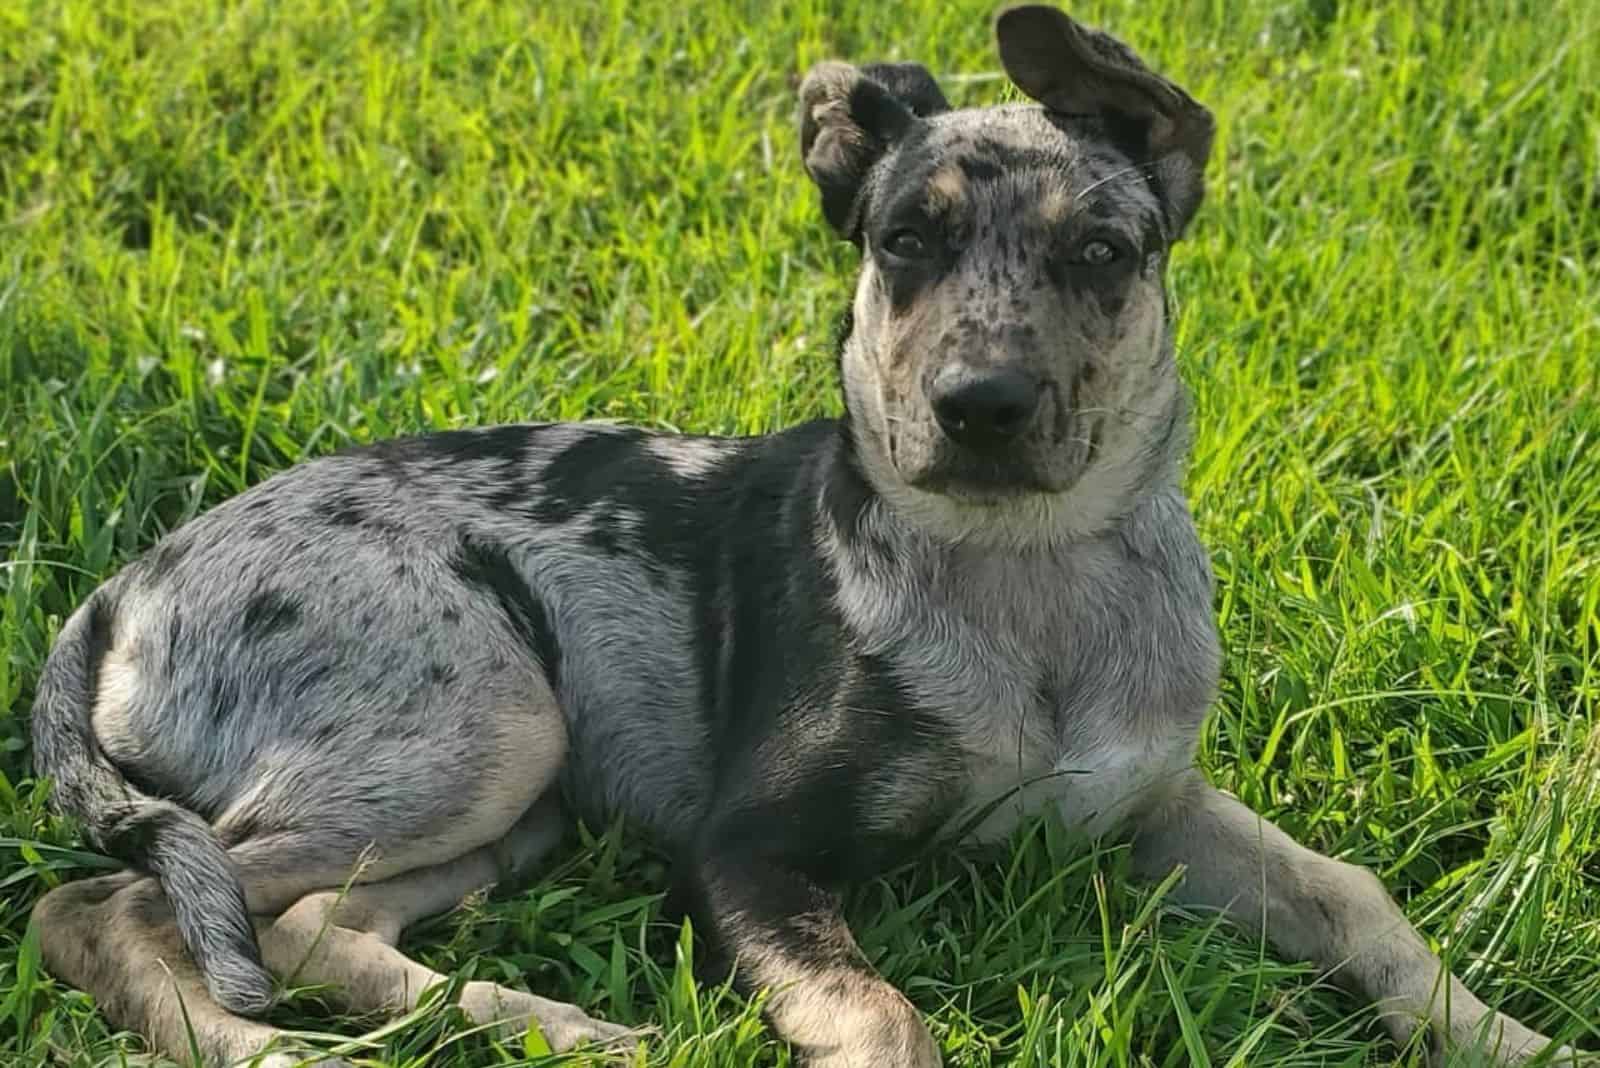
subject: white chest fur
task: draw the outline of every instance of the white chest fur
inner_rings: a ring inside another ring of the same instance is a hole
[[[1174,731],[1162,736],[1100,738],[1060,754],[1050,766],[1020,768],[1015,758],[999,753],[977,755],[971,762],[966,804],[954,827],[974,841],[992,841],[1009,835],[1020,823],[1053,807],[1068,827],[1088,837],[1099,837],[1120,828],[1166,784],[1172,783],[1191,765],[1194,742],[1192,732]]]
[[[1176,490],[1153,499],[1116,534],[1051,555],[958,552],[902,542],[898,553],[864,553],[825,543],[838,583],[837,603],[863,651],[890,661],[900,682],[923,709],[934,712],[959,741],[965,770],[964,813],[953,826],[983,840],[1004,836],[1021,821],[1054,805],[1068,825],[1094,837],[1114,830],[1166,783],[1175,782],[1191,764],[1198,731],[1215,685],[1218,655],[1210,602],[1210,571]]]

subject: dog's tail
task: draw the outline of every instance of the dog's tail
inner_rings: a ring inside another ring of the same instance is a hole
[[[227,1010],[245,1016],[261,1016],[272,1003],[273,979],[263,966],[241,885],[222,844],[204,818],[172,801],[149,796],[133,786],[100,745],[92,721],[100,663],[110,646],[115,603],[104,587],[67,620],[46,663],[33,708],[31,727],[36,771],[54,781],[53,802],[55,809],[78,820],[91,844],[119,860],[158,879],[174,911],[179,932],[215,1000]]]

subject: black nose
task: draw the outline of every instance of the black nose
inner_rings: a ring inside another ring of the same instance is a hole
[[[1019,369],[974,369],[957,363],[942,369],[932,383],[929,393],[935,417],[946,435],[958,444],[975,447],[996,446],[1016,438],[1029,426],[1038,408],[1041,382],[1034,376]]]

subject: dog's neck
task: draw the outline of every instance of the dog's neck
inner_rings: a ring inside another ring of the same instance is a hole
[[[1037,695],[1017,689],[1086,670],[1079,662],[1086,649],[1125,650],[1138,643],[1130,636],[1144,631],[1127,620],[1128,604],[1162,604],[1166,619],[1181,618],[1198,633],[1209,627],[1210,573],[1177,481],[1180,453],[1175,449],[1162,477],[1142,484],[1119,516],[1095,534],[1006,546],[972,540],[949,540],[929,531],[872,486],[847,429],[842,428],[829,473],[820,488],[814,528],[817,548],[831,582],[827,595],[860,654],[886,658],[917,679],[961,700],[980,692],[987,708],[1017,711],[1035,707]],[[973,728],[983,734],[985,719]]]

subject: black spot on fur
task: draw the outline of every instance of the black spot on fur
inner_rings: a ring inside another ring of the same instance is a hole
[[[292,691],[294,698],[302,700],[307,697],[332,674],[332,666],[323,662],[302,670],[296,677]]]
[[[85,701],[91,701],[99,689],[99,678],[104,659],[114,644],[114,631],[115,603],[109,596],[97,591],[88,602],[88,624],[83,657],[83,677],[88,681],[88,690],[81,698]],[[47,672],[51,668],[47,662]]]
[[[567,523],[598,501],[612,496],[619,479],[629,478],[628,471],[636,472],[641,468],[658,469],[662,466],[641,449],[642,433],[630,430],[616,430],[586,434],[557,454],[543,470],[538,498],[532,509],[533,518],[542,523]],[[666,492],[675,479],[665,471],[669,483],[661,488]]]
[[[110,823],[99,832],[100,846],[108,855],[143,868],[161,829],[161,824],[172,819],[174,814],[169,810],[137,807],[131,810],[129,815]]]
[[[244,638],[248,641],[257,641],[279,631],[293,626],[301,619],[301,609],[298,601],[278,591],[267,590],[258,592],[247,600],[243,614],[242,629]]]
[[[602,511],[593,517],[583,539],[585,544],[607,557],[614,557],[622,554],[624,546],[624,535],[614,513]]]
[[[513,563],[505,548],[497,543],[464,536],[450,560],[451,570],[467,585],[493,597],[504,615],[509,627],[526,648],[537,657],[553,686],[560,682],[561,652],[544,606]]]
[[[1005,173],[1004,168],[991,159],[981,157],[965,156],[958,159],[958,164],[964,176],[969,180],[975,182],[990,182],[998,179]]]
[[[387,441],[351,451],[349,455],[377,464],[366,473],[370,478],[374,469],[399,487],[409,482],[413,468],[429,469],[459,466],[470,467],[473,484],[481,488],[479,496],[487,504],[498,509],[515,510],[531,497],[533,465],[531,451],[538,437],[550,428],[548,424],[511,424],[500,426],[434,433]],[[370,518],[366,525],[375,526]]]
[[[405,489],[412,481],[411,467],[419,452],[414,443],[421,439],[411,438],[377,442],[362,449],[362,457],[375,465],[368,470],[367,477],[372,480],[383,480],[396,489]]]
[[[240,697],[238,682],[234,679],[224,675],[218,677],[211,685],[207,708],[210,720],[213,725],[219,724],[233,714],[239,705]]]
[[[526,464],[534,433],[541,427],[511,424],[426,435],[414,439],[418,456],[433,462],[446,463],[463,461]]]
[[[729,518],[730,494],[739,480],[731,475],[742,449],[737,443],[723,443],[727,459],[713,463],[709,472],[689,478],[682,475],[646,446],[650,437],[639,431],[609,431],[583,436],[556,455],[546,467],[533,504],[525,510],[531,519],[541,523],[566,524],[582,514],[586,521],[585,539],[591,547],[609,556],[627,556],[645,568],[652,581],[664,581],[669,570],[683,571],[712,558],[708,540]],[[619,520],[625,514],[637,524],[626,528]]]
[[[170,535],[158,543],[146,559],[145,572],[147,580],[153,584],[171,574],[186,556],[190,548],[189,539]]]
[[[181,612],[175,607],[168,619],[167,628],[166,657],[169,665],[175,663],[179,655],[179,648],[183,633],[183,624]]]
[[[350,527],[361,526],[366,520],[366,511],[359,502],[347,494],[341,494],[334,498],[326,513],[327,520],[335,525]]]
[[[318,721],[311,734],[311,739],[314,743],[321,744],[329,743],[340,737],[347,729],[346,724],[335,718],[325,718]]]

